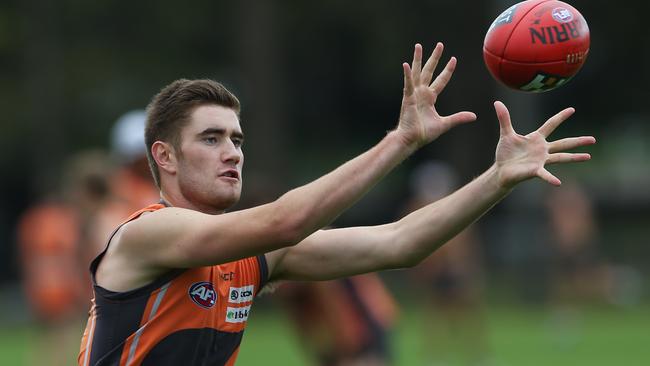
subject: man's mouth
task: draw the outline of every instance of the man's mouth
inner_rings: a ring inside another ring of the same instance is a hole
[[[218,176],[223,177],[231,178],[239,180],[239,174],[237,170],[228,170],[223,172]]]

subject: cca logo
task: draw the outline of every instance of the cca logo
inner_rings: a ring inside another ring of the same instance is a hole
[[[189,295],[193,302],[200,306],[204,308],[211,308],[216,302],[217,295],[211,282],[197,282],[192,285],[189,290]]]

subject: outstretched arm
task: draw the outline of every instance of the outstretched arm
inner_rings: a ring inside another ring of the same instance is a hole
[[[143,267],[168,268],[180,268],[222,263],[294,245],[329,223],[348,207],[355,202],[391,170],[420,147],[432,141],[447,130],[458,124],[475,120],[475,114],[463,111],[450,116],[440,116],[435,109],[435,101],[452,76],[457,61],[452,58],[440,74],[432,82],[434,70],[442,54],[443,46],[440,42],[422,68],[422,48],[419,44],[415,46],[412,67],[404,63],[404,91],[398,126],[374,147],[313,182],[290,191],[272,203],[245,210],[219,215],[207,215],[194,211],[177,208],[156,211],[126,225],[116,239],[120,243],[111,246],[115,251],[126,245],[125,258],[143,258]]]
[[[519,183],[536,176],[554,185],[560,185],[560,180],[546,169],[547,164],[587,161],[591,155],[584,153],[570,153],[565,151],[595,143],[595,138],[588,136],[567,138],[551,142],[545,141],[552,131],[575,111],[571,108],[567,108],[549,119],[537,130],[525,136],[517,134],[512,127],[508,110],[501,102],[496,102],[495,107],[500,126],[500,137],[496,152],[495,163],[484,173],[454,193],[411,213],[399,221],[384,225],[318,231],[296,246],[267,254],[274,279],[298,279],[323,280],[384,269],[406,267],[415,265],[480,217],[510,192]]]
[[[443,43],[438,43],[422,68],[422,45],[415,44],[412,67],[407,63],[403,63],[404,83],[403,96],[398,126],[377,146],[365,154],[345,164],[336,170],[314,182],[291,192],[285,198],[292,197],[291,212],[307,209],[304,216],[307,221],[302,230],[300,239],[327,225],[364,194],[377,182],[414,151],[431,142],[456,125],[476,120],[476,114],[469,112],[461,112],[448,116],[442,116],[436,111],[435,104],[438,96],[444,89],[452,77],[456,64],[456,59],[452,57],[438,76],[433,80],[434,71],[443,53]]]

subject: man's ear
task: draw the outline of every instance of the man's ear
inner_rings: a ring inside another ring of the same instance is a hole
[[[151,149],[152,155],[158,166],[162,170],[170,174],[175,174],[177,167],[177,161],[175,151],[172,145],[168,143],[161,141],[157,141],[153,143]]]

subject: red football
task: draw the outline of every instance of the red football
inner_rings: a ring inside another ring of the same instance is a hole
[[[554,0],[531,0],[518,3],[510,7],[497,17],[488,30],[484,41],[483,54],[486,65],[492,75],[507,86],[518,90],[530,92],[542,92],[556,88],[564,84],[574,76],[585,62],[589,50],[590,38],[588,26],[582,15],[569,4]]]

